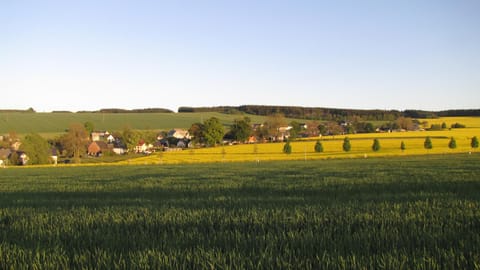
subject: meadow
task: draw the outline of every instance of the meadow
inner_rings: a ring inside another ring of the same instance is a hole
[[[0,134],[14,131],[19,134],[23,134],[32,132],[39,133],[45,136],[62,133],[69,127],[71,123],[81,123],[92,122],[97,130],[119,131],[128,126],[133,129],[144,130],[166,130],[174,128],[190,128],[193,122],[201,122],[211,117],[217,117],[225,125],[231,124],[235,119],[243,117],[243,115],[226,114],[216,113],[116,113],[5,113],[0,113]],[[265,117],[248,115],[255,122],[263,122]]]
[[[480,269],[480,154],[475,154],[437,155],[381,158],[266,162],[218,163],[181,165],[18,168],[0,169],[0,269],[305,269]]]

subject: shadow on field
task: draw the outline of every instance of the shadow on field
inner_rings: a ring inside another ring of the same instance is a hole
[[[334,183],[313,187],[298,185],[279,185],[271,187],[259,186],[255,184],[244,184],[234,188],[183,188],[160,188],[156,187],[133,190],[105,191],[74,191],[70,192],[52,191],[38,192],[30,191],[6,192],[0,193],[0,207],[5,208],[46,208],[53,209],[64,208],[87,207],[99,208],[106,207],[170,207],[192,209],[215,207],[244,208],[292,208],[298,206],[317,206],[357,202],[379,202],[384,201],[393,203],[398,202],[419,201],[449,198],[459,200],[470,200],[479,201],[480,181],[461,181],[457,180],[449,182],[424,181],[420,182],[352,183]]]

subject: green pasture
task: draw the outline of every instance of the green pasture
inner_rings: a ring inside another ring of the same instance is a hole
[[[174,128],[190,128],[193,123],[197,122],[201,122],[211,117],[218,117],[222,123],[226,125],[233,123],[233,120],[244,117],[241,115],[235,115],[216,113],[103,113],[5,113],[0,113],[0,134],[14,131],[20,134],[24,134],[32,132],[46,134],[62,133],[68,128],[71,123],[79,123],[92,122],[97,130],[119,131],[128,126],[133,129],[144,130],[166,130]],[[258,116],[248,115],[254,122],[264,122],[264,117]]]
[[[192,164],[186,165],[120,166],[17,168],[0,169],[0,269],[480,269],[480,154],[464,155],[431,155],[427,156],[334,160]]]

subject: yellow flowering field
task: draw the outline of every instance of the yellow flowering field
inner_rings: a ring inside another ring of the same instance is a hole
[[[336,158],[365,158],[379,156],[419,155],[436,154],[461,153],[471,152],[470,142],[473,136],[480,137],[480,117],[452,117],[450,118],[428,119],[429,123],[435,124],[444,122],[449,126],[454,123],[461,123],[467,125],[467,128],[459,129],[447,129],[440,131],[418,131],[364,134],[355,134],[336,136],[327,136],[292,142],[292,153],[288,155],[283,153],[284,143],[248,144],[244,145],[222,146],[198,149],[191,149],[175,152],[163,152],[122,162],[122,164],[167,164],[190,163],[219,162],[256,162],[282,160],[310,160]],[[351,151],[345,153],[342,147],[344,139],[347,135],[350,139]],[[323,153],[315,153],[314,147],[317,140],[321,141],[324,149]],[[424,142],[427,135],[432,139],[433,148],[428,150],[424,148]],[[375,138],[379,139],[381,148],[377,153],[372,150],[372,145]],[[448,146],[451,137],[455,138],[457,147],[451,150]],[[405,144],[406,148],[403,152],[400,147],[402,140]]]

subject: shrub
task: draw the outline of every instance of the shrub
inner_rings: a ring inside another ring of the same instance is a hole
[[[459,123],[454,123],[456,124],[452,124],[451,127],[452,128],[466,128],[466,125]]]
[[[471,147],[474,148],[478,148],[479,146],[479,142],[477,137],[475,136],[474,136],[471,141]]]
[[[381,147],[380,144],[379,140],[378,139],[374,139],[372,147],[372,150],[375,152],[379,151]]]
[[[351,146],[350,141],[348,137],[345,137],[343,144],[343,151],[348,152],[351,150]]]
[[[286,141],[288,142],[284,145],[283,152],[286,154],[291,154],[292,152],[292,148],[289,141]]]
[[[437,131],[442,130],[442,125],[438,124],[432,124],[429,130],[433,131]]]
[[[427,149],[432,149],[433,147],[432,141],[431,141],[430,137],[426,137],[425,141],[424,142],[424,148]]]
[[[324,151],[322,143],[318,140],[317,141],[314,148],[315,152],[319,153]]]
[[[457,147],[456,142],[456,141],[452,136],[449,142],[448,147],[451,149],[455,149]]]

